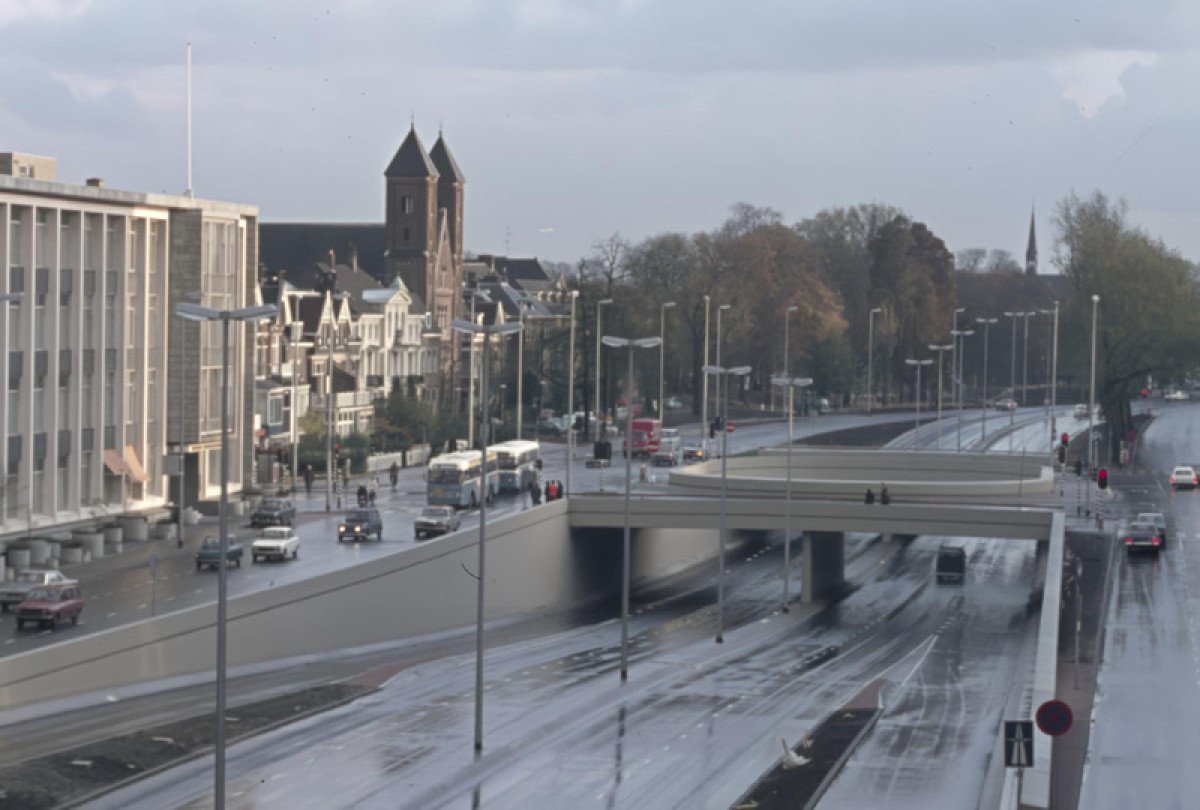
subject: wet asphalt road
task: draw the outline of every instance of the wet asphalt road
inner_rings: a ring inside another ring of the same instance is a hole
[[[930,574],[937,538],[920,538],[911,544],[868,544],[847,568],[857,591],[827,611],[778,613],[780,544],[749,550],[730,565],[726,645],[714,645],[711,577],[697,576],[693,591],[653,604],[638,602],[630,683],[620,686],[616,672],[619,626],[610,620],[488,651],[486,751],[480,763],[471,762],[472,657],[468,654],[427,661],[397,675],[375,696],[238,746],[230,760],[230,807],[725,807],[777,759],[780,736],[798,740],[834,707],[879,676],[888,679],[887,713],[870,741],[889,767],[872,767],[872,757],[856,757],[827,800],[849,806],[927,806],[997,793],[1000,773],[988,764],[1000,709],[1028,665],[1037,612],[1030,604],[1039,566],[1033,544],[968,540],[972,576],[966,587],[931,585]],[[112,795],[97,807],[210,807],[211,762],[201,760]],[[804,656],[836,644],[843,653],[815,670],[800,671]],[[970,765],[953,777],[942,766],[949,758]],[[320,774],[337,773],[336,790]]]
[[[1195,763],[1195,752],[1200,750],[1200,725],[1195,721],[1200,700],[1200,631],[1197,627],[1200,594],[1200,491],[1172,491],[1166,481],[1174,464],[1200,462],[1200,408],[1190,403],[1161,404],[1159,416],[1147,432],[1138,458],[1139,470],[1123,485],[1117,505],[1123,515],[1152,510],[1165,512],[1170,532],[1167,547],[1156,557],[1119,555],[1112,582],[1097,700],[1080,806],[1088,808],[1193,808],[1200,793],[1200,772]]]

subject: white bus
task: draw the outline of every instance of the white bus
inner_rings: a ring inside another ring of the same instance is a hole
[[[482,483],[483,467],[480,451],[461,451],[439,455],[430,461],[427,476],[427,502],[431,505],[445,505],[474,508],[478,506],[481,498],[485,497]],[[488,465],[486,497],[489,503],[498,491],[497,455],[489,449],[487,455]]]
[[[537,485],[538,471],[541,466],[540,445],[537,441],[512,440],[488,447],[489,453],[494,452],[497,457],[499,469],[499,492],[524,492]]]

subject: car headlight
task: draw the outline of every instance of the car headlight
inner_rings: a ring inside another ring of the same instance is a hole
[[[357,524],[354,528],[354,531],[357,532],[361,531],[362,526],[357,526]]]
[[[345,533],[346,529],[347,528],[343,525],[338,528],[339,533]]]

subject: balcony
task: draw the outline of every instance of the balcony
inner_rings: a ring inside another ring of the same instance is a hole
[[[354,392],[344,392],[335,394],[334,406],[335,410],[347,410],[373,408],[374,396],[373,392],[365,391],[358,391]],[[311,411],[323,412],[329,408],[327,395],[322,393],[314,393],[310,398],[309,407]]]

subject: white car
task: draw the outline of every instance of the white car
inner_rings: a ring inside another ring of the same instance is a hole
[[[43,570],[32,569],[19,572],[14,580],[0,588],[0,610],[7,612],[12,607],[22,602],[30,591],[44,586],[57,585],[74,585],[78,583],[57,570]]]
[[[253,542],[251,547],[252,561],[256,563],[260,561],[272,558],[282,560],[290,556],[293,560],[297,558],[300,545],[300,539],[293,529],[287,526],[266,528]]]
[[[1170,478],[1170,483],[1173,489],[1190,488],[1194,488],[1200,485],[1200,478],[1198,478],[1195,469],[1189,466],[1177,466],[1172,472]]]
[[[1087,419],[1089,415],[1089,409],[1087,404],[1083,403],[1077,403],[1074,408],[1074,417],[1077,419]]]
[[[1188,392],[1182,390],[1174,390],[1167,393],[1164,397],[1165,400],[1174,401],[1183,401],[1189,398]]]

